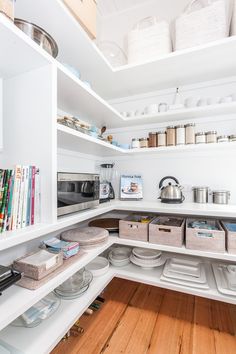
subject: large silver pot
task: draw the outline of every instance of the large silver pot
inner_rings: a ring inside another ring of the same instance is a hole
[[[209,191],[209,187],[202,186],[200,187],[193,187],[194,198],[194,202],[197,203],[208,203]]]
[[[58,47],[56,42],[55,41],[45,30],[38,26],[34,24],[27,21],[21,19],[15,18],[14,22],[16,26],[32,39],[41,47],[44,49],[55,58],[57,57],[58,53]]]
[[[230,195],[230,191],[222,190],[216,190],[218,191],[213,191],[212,193],[213,199],[213,203],[216,204],[227,204],[229,203]]]

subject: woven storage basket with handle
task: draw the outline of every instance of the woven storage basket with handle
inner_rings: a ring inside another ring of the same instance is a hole
[[[227,37],[229,34],[229,27],[232,10],[230,4],[232,0],[192,0],[182,15],[176,19],[175,28],[175,50],[179,50],[188,48],[214,41]]]
[[[139,22],[131,32],[129,32],[127,40],[128,40],[128,63],[139,63],[154,59],[161,56],[168,54],[172,51],[171,39],[169,25],[166,21],[159,21],[154,17],[147,17]]]

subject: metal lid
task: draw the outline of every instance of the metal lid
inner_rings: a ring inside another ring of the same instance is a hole
[[[236,135],[230,135],[229,138],[232,139],[236,139]]]
[[[184,126],[186,127],[195,127],[197,125],[194,123],[189,123]]]
[[[218,139],[228,139],[230,138],[226,135],[221,135],[223,136],[218,136]]]
[[[149,135],[156,135],[158,133],[156,132],[149,132]]]
[[[191,188],[194,190],[207,190],[210,188],[206,186],[195,186]]]
[[[210,131],[206,132],[206,135],[211,135],[212,134],[216,135],[217,133],[217,131]]]
[[[139,139],[137,138],[132,138],[132,141],[139,141]]]
[[[148,139],[146,138],[140,138],[139,141],[146,141]]]
[[[166,134],[166,131],[158,131],[157,134]]]
[[[199,132],[194,135],[199,136],[205,135],[205,132]]]
[[[175,126],[167,126],[167,129],[175,129]]]
[[[185,128],[185,125],[178,125],[175,127],[176,129],[181,128]]]
[[[213,193],[211,194],[230,194],[230,191],[226,190],[216,190],[211,192]]]

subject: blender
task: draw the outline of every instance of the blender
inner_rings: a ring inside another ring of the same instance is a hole
[[[111,182],[114,176],[114,170],[113,168],[115,164],[113,163],[104,163],[106,164],[101,164],[100,167],[101,171],[100,172],[100,203],[107,202],[111,200],[111,199],[115,199],[115,195],[113,187]]]

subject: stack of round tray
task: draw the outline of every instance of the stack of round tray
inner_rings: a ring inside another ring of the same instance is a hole
[[[108,256],[110,263],[114,266],[118,267],[122,267],[127,265],[130,263],[130,259],[131,249],[127,247],[116,247],[109,252],[109,256]]]
[[[77,298],[87,291],[91,282],[93,278],[93,276],[91,272],[83,268],[83,269],[76,273],[71,277],[54,290],[55,294],[64,299],[68,299],[69,300]]]
[[[11,323],[12,326],[19,327],[23,327],[32,328],[37,326],[44,320],[48,318],[57,311],[58,307],[59,307],[61,302],[59,298],[52,293],[49,293],[47,296],[42,299]]]
[[[92,273],[94,277],[103,275],[104,274],[109,270],[109,261],[104,257],[98,256],[86,266],[86,269]]]
[[[134,248],[130,257],[130,260],[132,263],[145,269],[150,269],[156,267],[161,266],[165,263],[166,259],[162,254],[163,253],[157,250],[156,250],[141,248]]]
[[[87,249],[98,247],[102,245],[108,241],[109,232],[105,229],[97,227],[86,227],[82,228],[77,228],[66,231],[61,234],[61,239],[65,241],[74,242],[72,241],[79,242],[80,248]]]

